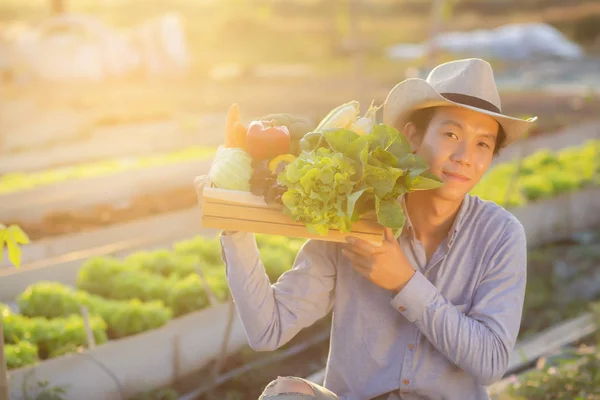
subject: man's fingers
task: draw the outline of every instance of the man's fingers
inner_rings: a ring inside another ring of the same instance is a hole
[[[347,242],[351,245],[351,249],[366,255],[374,255],[386,253],[386,249],[382,246],[377,246],[366,241],[362,239],[354,237],[347,238]]]

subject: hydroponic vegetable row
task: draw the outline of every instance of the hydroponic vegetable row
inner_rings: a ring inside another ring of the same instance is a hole
[[[7,305],[2,306],[7,363],[10,368],[16,368],[69,352],[86,345],[86,335],[80,307],[85,305],[92,316],[91,322],[97,344],[157,328],[165,324],[171,319],[210,306],[210,299],[213,294],[218,300],[224,300],[228,292],[224,267],[221,260],[220,248],[215,239],[196,238],[176,243],[171,250],[162,250],[134,253],[122,260],[102,257],[92,258],[85,262],[79,272],[76,288],[52,282],[39,282],[29,286],[17,299],[20,314],[11,312]],[[270,280],[275,281],[291,265],[304,240],[258,235],[259,248]]]

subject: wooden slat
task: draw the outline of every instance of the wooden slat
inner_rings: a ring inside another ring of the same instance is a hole
[[[347,237],[351,235],[373,243],[380,244],[383,238],[382,234],[358,232],[344,233],[334,230],[330,230],[326,236],[310,233],[303,225],[297,224],[284,224],[259,221],[208,216],[204,215],[202,219],[202,227],[206,228],[250,232],[263,234],[278,235],[292,237],[296,237],[337,242],[345,242]]]
[[[255,196],[248,192],[235,191],[212,188],[205,188],[203,194],[202,219],[202,227],[214,229],[231,230],[296,237],[339,242],[344,242],[349,235],[355,236],[373,243],[382,243],[383,229],[381,225],[377,223],[376,217],[373,213],[353,224],[352,233],[343,233],[337,230],[330,230],[326,236],[310,233],[302,223],[294,221],[284,214],[281,206],[267,204],[261,196]]]

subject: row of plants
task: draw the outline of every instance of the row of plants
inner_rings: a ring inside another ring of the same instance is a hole
[[[0,175],[0,195],[16,192],[72,180],[79,180],[115,174],[122,172],[161,166],[166,166],[183,162],[197,160],[210,159],[217,149],[203,146],[193,146],[180,150],[132,158],[119,158],[90,162],[69,166],[65,166],[30,172],[13,172]]]
[[[16,298],[20,313],[13,313],[6,305],[2,307],[5,349],[8,367],[17,368],[73,351],[87,345],[84,322],[81,313],[83,305],[90,312],[96,345],[160,327],[173,318],[209,307],[212,301],[223,301],[229,293],[219,244],[216,239],[197,237],[192,239],[178,242],[169,250],[142,251],[134,253],[123,259],[108,257],[97,257],[88,259],[79,270],[75,288],[54,282],[38,282],[30,286]],[[268,275],[273,282],[291,265],[305,240],[257,234],[257,242]]]
[[[523,206],[530,202],[554,197],[562,193],[574,191],[586,187],[600,184],[600,140],[590,140],[580,146],[571,147],[555,152],[546,149],[542,149],[518,161],[507,163],[503,163],[490,169],[489,171],[472,191],[472,194],[497,203],[506,207],[518,207]]]

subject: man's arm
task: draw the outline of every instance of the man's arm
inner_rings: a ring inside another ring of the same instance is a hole
[[[275,284],[271,285],[258,251],[254,234],[238,232],[221,236],[222,252],[227,268],[227,277],[230,289],[250,345],[254,350],[261,351],[275,350],[289,341],[302,329],[309,326],[327,314],[332,309],[336,275],[337,250],[334,244],[321,241],[308,241],[299,252],[292,269],[284,273]]]
[[[491,260],[491,265],[474,294],[473,305],[469,313],[465,315],[439,293],[435,286],[424,277],[420,272],[416,273],[392,301],[392,305],[419,328],[432,344],[452,362],[475,377],[482,385],[488,385],[502,378],[508,366],[509,357],[514,347],[520,326],[526,283],[526,261],[527,255],[525,233],[519,222],[511,222],[505,229],[500,242]]]

